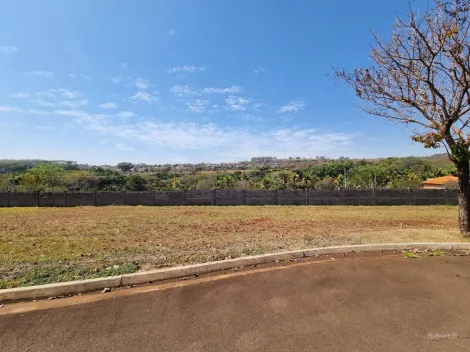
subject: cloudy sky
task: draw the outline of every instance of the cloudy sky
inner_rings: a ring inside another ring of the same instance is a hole
[[[253,156],[364,157],[422,155],[431,153],[410,141],[408,129],[364,114],[356,107],[353,91],[333,78],[333,67],[355,67],[369,63],[370,28],[374,28],[387,38],[395,14],[405,14],[407,0],[332,0],[328,1],[268,0],[142,0],[138,1],[84,0],[17,0],[0,2],[0,158],[63,159],[95,164],[125,161],[154,163],[245,160]]]

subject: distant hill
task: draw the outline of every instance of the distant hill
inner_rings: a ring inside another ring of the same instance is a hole
[[[73,169],[77,168],[77,162],[73,161],[57,160],[52,160],[30,159],[21,159],[17,160],[13,159],[0,159],[0,173],[17,172],[23,172],[41,163],[46,162],[63,165],[65,169]]]
[[[247,161],[234,162],[230,163],[196,163],[174,164],[156,164],[150,165],[143,163],[135,164],[133,171],[138,172],[167,172],[171,170],[176,170],[180,172],[195,170],[199,171],[248,170],[261,167],[276,168],[287,168],[297,170],[331,161],[357,161],[364,160],[370,162],[377,162],[390,158],[381,158],[369,159],[341,157],[337,159],[332,159],[322,156],[318,156],[310,158],[291,157],[286,158],[267,157],[254,157]],[[24,172],[38,164],[44,162],[48,162],[56,164],[63,165],[66,170],[89,169],[96,167],[95,165],[79,164],[75,161],[59,160],[23,159],[0,159],[0,173],[20,172]],[[405,157],[389,157],[396,159],[408,160],[412,159],[414,160],[419,159],[424,161],[428,161],[437,166],[445,165],[449,163],[449,159],[446,153],[420,157],[413,156]],[[105,165],[96,165],[108,169],[117,169],[115,166]]]

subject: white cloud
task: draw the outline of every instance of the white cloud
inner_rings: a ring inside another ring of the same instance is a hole
[[[10,94],[11,99],[12,98],[21,99],[26,99],[30,97],[30,94],[29,93],[19,92],[21,93],[16,93]]]
[[[64,88],[60,88],[56,89],[51,89],[46,91],[30,92],[22,92],[18,93],[10,94],[10,97],[18,99],[27,99],[32,102],[40,106],[47,107],[60,107],[77,108],[88,105],[88,101],[85,99],[78,99],[83,95],[80,92]]]
[[[167,73],[171,74],[172,73],[180,73],[182,72],[193,73],[197,71],[205,71],[206,69],[206,67],[202,66],[200,67],[192,65],[183,65],[185,66],[180,66],[171,68],[167,70]]]
[[[240,119],[244,121],[251,121],[256,122],[263,121],[263,118],[259,117],[259,116],[251,114],[244,114],[242,113],[237,115],[239,119]]]
[[[172,36],[176,36],[177,35],[177,31],[175,29],[171,29],[168,31],[168,35]]]
[[[51,102],[52,101],[47,101],[40,99],[33,101],[36,103],[41,106],[46,107],[66,107],[74,109],[82,107],[88,105],[88,101],[86,99],[78,100],[66,100]]]
[[[88,75],[81,73],[78,75],[70,73],[71,74],[68,74],[69,77],[73,79],[77,79],[79,77],[83,80],[88,82],[92,81],[92,78]]]
[[[301,100],[293,100],[286,105],[279,108],[277,112],[280,113],[292,113],[297,112],[304,109],[306,106],[305,102]]]
[[[122,62],[120,64],[119,62],[119,67],[125,69],[129,68],[128,67],[126,63]]]
[[[78,99],[83,95],[79,92],[63,88],[59,88],[57,89],[51,89],[47,91],[43,91],[35,92],[28,93],[28,96],[24,95],[23,98],[29,98],[31,102],[44,107],[65,107],[74,109],[88,105],[88,101],[85,99]],[[24,93],[18,93],[17,96],[18,98],[18,94],[26,94]]]
[[[243,88],[239,86],[233,85],[231,87],[223,88],[214,88],[210,87],[208,88],[204,88],[202,91],[202,93],[207,94],[236,94],[243,93]]]
[[[356,135],[344,132],[317,131],[309,128],[303,129],[299,127],[266,129],[256,129],[248,127],[225,127],[214,124],[203,124],[191,122],[166,122],[148,118],[139,118],[131,120],[119,120],[106,115],[93,115],[83,111],[75,110],[59,110],[54,112],[59,115],[72,117],[76,122],[84,127],[109,138],[114,137],[144,144],[150,147],[156,145],[182,151],[190,149],[200,150],[207,153],[212,152],[211,159],[237,160],[246,159],[254,155],[275,155],[279,157],[298,156],[310,156],[318,153],[341,156],[353,143]]]
[[[52,72],[48,71],[33,71],[25,73],[25,75],[30,76],[36,76],[40,77],[49,78],[53,77],[54,74]]]
[[[78,110],[56,110],[52,112],[54,113],[53,114],[65,116],[75,117],[80,118],[84,118],[88,116],[91,118],[93,116],[84,111]]]
[[[123,111],[115,115],[117,117],[127,119],[125,118],[130,118],[138,116],[137,115],[131,111]]]
[[[200,95],[200,93],[195,89],[191,86],[187,85],[174,85],[170,90],[171,93],[178,96],[185,96]]]
[[[0,112],[12,113],[13,112],[25,113],[37,115],[50,115],[50,111],[44,111],[32,109],[23,110],[15,107],[5,106],[0,106]]]
[[[206,100],[197,99],[195,100],[191,100],[187,102],[188,110],[194,112],[201,113],[205,111],[206,111],[206,107],[209,102],[210,101]]]
[[[187,105],[189,111],[198,112],[200,113],[206,111],[210,100],[198,99],[193,98],[205,95],[230,94],[227,99],[225,99],[226,104],[225,108],[234,111],[243,111],[247,109],[247,105],[250,101],[247,99],[233,94],[244,92],[243,91],[242,87],[233,85],[226,88],[216,88],[210,87],[201,89],[197,89],[190,85],[175,85],[170,90],[175,96],[182,97],[179,101]],[[217,110],[220,106],[218,104],[214,104],[213,109]]]
[[[115,147],[120,150],[123,151],[135,151],[135,149],[126,145],[126,144],[121,143],[117,143]]]
[[[18,47],[12,46],[0,46],[0,53],[5,54],[11,54],[18,51],[19,50]]]
[[[253,73],[257,74],[261,73],[265,71],[265,69],[261,67],[262,68],[257,68],[253,70]]]
[[[114,76],[116,77],[111,77],[110,79],[112,83],[117,84],[121,82],[122,81],[122,77],[118,76]]]
[[[232,111],[244,111],[246,108],[247,103],[248,105],[249,100],[245,98],[231,95],[225,100],[227,104],[227,108]]]
[[[153,94],[152,94],[145,92],[139,91],[133,96],[129,98],[130,101],[137,102],[145,102],[149,103],[149,104],[158,102],[158,97],[154,91]]]
[[[243,88],[239,86],[233,85],[231,87],[223,88],[219,88],[209,87],[201,89],[196,89],[190,85],[174,85],[170,90],[174,95],[181,96],[193,96],[205,94],[209,95],[222,94],[238,94],[243,92]]]
[[[0,106],[0,112],[7,112],[5,113],[14,112],[19,112],[22,111],[18,109],[13,107],[7,106]]]
[[[101,104],[98,106],[102,109],[108,110],[111,109],[115,109],[117,108],[117,104],[110,102],[105,103]]]
[[[48,111],[32,109],[29,109],[25,112],[32,114],[46,116],[46,115],[50,115],[50,112]]]
[[[92,81],[92,78],[89,76],[85,74],[81,73],[80,76],[84,81],[88,81],[88,82]]]
[[[81,96],[81,93],[76,91],[72,91],[67,89],[61,88],[55,90],[51,90],[48,92],[56,92],[63,97],[69,99],[75,99]]]
[[[128,118],[139,117],[134,112],[130,111],[123,111],[118,113],[112,114],[91,114],[82,110],[78,110],[56,110],[52,112],[48,112],[54,114],[58,115],[74,117],[79,118],[82,122],[83,120],[94,121],[105,121],[107,120],[112,121],[116,121],[116,118],[123,120],[130,119]]]
[[[291,115],[287,116],[281,116],[280,119],[282,122],[288,122],[292,120],[293,120],[293,116]]]
[[[149,88],[150,87],[149,83],[147,79],[141,78],[140,77],[135,79],[134,83],[137,89],[144,90]]]

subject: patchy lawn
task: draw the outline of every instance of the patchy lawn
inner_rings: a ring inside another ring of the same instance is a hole
[[[264,253],[333,245],[396,242],[460,242],[465,240],[457,230],[457,208],[453,206],[395,206],[385,207],[334,206],[297,207],[293,206],[237,207],[139,207],[22,208],[0,208],[0,288],[32,285],[112,275],[184,264],[190,264]]]

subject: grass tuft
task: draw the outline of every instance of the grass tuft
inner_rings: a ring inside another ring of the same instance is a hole
[[[428,256],[435,257],[443,257],[444,255],[445,254],[441,251],[436,249],[428,253]]]
[[[409,259],[416,259],[420,257],[419,255],[413,252],[409,251],[405,251],[403,252],[404,258]]]

